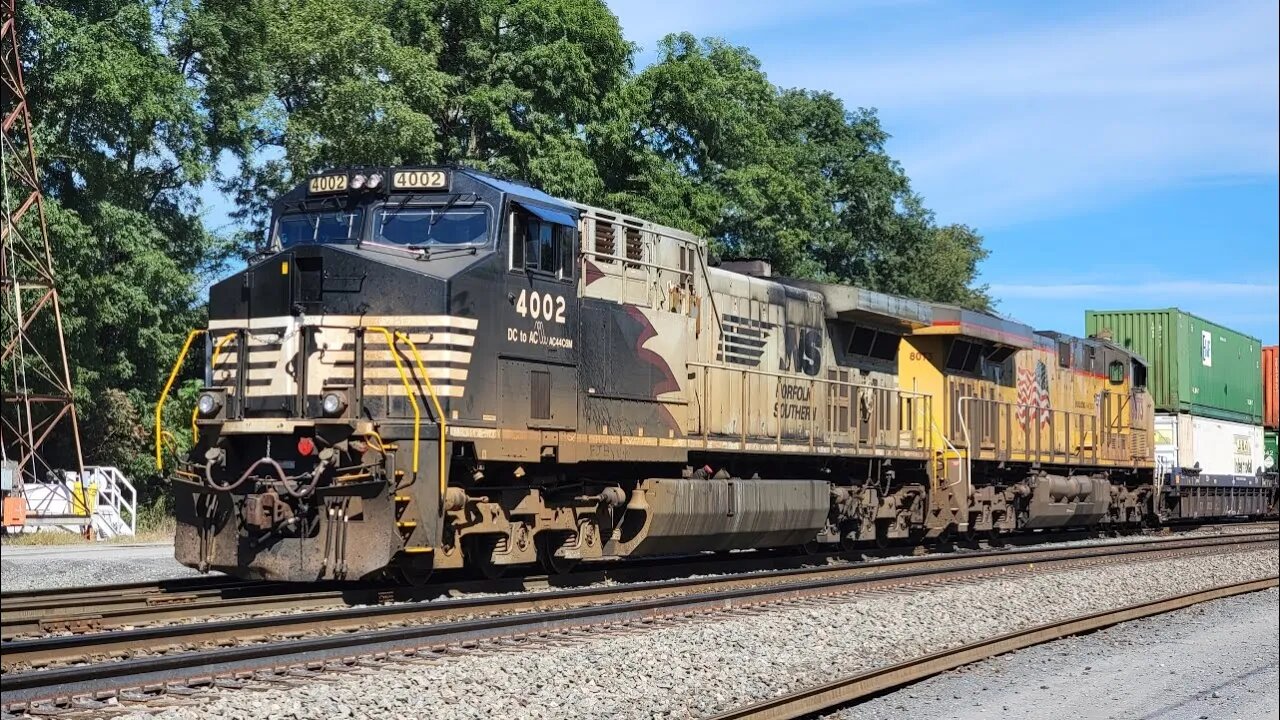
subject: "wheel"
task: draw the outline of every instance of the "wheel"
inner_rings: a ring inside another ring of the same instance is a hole
[[[465,554],[467,565],[486,580],[495,580],[501,578],[505,573],[508,566],[495,564],[493,560],[494,552],[497,547],[499,540],[498,536],[490,535],[480,535],[469,538],[467,544],[467,550]]]
[[[561,532],[544,532],[536,535],[537,552],[540,563],[547,574],[558,575],[569,573],[578,563],[580,558],[568,558],[555,554],[572,534]]]
[[[844,522],[839,526],[840,536],[840,550],[845,553],[851,553],[859,549],[860,545],[859,532],[860,526],[856,521],[850,520]]]
[[[425,587],[433,573],[434,568],[433,557],[431,553],[401,553],[396,564],[397,576],[402,582],[416,588]]]
[[[892,540],[888,534],[890,525],[888,521],[876,521],[875,540],[875,546],[879,549],[886,549],[892,545]]]

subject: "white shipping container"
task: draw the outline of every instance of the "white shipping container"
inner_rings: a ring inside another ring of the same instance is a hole
[[[1154,418],[1156,465],[1163,472],[1172,472],[1178,469],[1192,469],[1198,466],[1201,477],[1253,476],[1264,464],[1263,426],[1226,421],[1186,414],[1158,414]]]

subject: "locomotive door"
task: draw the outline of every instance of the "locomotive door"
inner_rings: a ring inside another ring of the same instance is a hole
[[[275,260],[245,270],[241,286],[239,309],[245,332],[245,348],[234,348],[237,354],[243,352],[246,377],[242,385],[246,394],[241,400],[240,412],[247,417],[285,417],[302,414],[298,393],[300,354],[299,335],[296,331],[297,318],[293,311],[297,292],[295,253],[281,253]]]
[[[578,239],[575,218],[566,211],[522,202],[511,202],[507,216],[508,265],[505,280],[505,299],[499,311],[501,340],[498,366],[500,423],[508,428],[552,432],[577,429],[578,352],[577,348],[579,307],[574,275]]]
[[[672,311],[682,317],[684,342],[678,343],[674,369],[692,384],[682,395],[688,402],[684,424],[688,433],[699,434],[704,433],[709,409],[706,405],[710,383],[704,383],[707,368],[693,368],[688,365],[689,360],[704,360],[714,355],[706,350],[710,346],[710,340],[717,336],[720,318],[711,316],[710,292],[702,265],[701,250],[695,243],[680,240],[678,244],[679,258],[679,271],[671,296]]]

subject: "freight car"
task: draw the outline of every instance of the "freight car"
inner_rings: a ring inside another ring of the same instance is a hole
[[[530,187],[458,167],[349,168],[315,175],[279,199],[273,208],[270,254],[210,289],[208,327],[191,333],[173,372],[203,334],[207,378],[192,419],[193,449],[168,459],[178,521],[176,556],[187,566],[253,578],[296,581],[369,577],[393,570],[415,582],[442,568],[471,568],[490,576],[531,562],[562,572],[580,561],[754,548],[852,545],[1041,528],[1133,525],[1160,519],[1143,359],[1107,341],[1043,333],[990,315],[837,285],[769,277],[763,263],[711,266],[703,239],[636,218],[556,199]],[[157,409],[157,464],[166,463],[161,422]]]
[[[1260,360],[1267,356],[1259,340],[1176,308],[1151,310],[1086,311],[1086,330],[1112,337],[1117,344],[1147,357],[1150,362],[1150,388],[1156,412],[1154,443],[1161,496],[1158,502],[1165,514],[1176,518],[1252,515],[1274,511],[1276,480],[1265,472],[1263,420],[1265,403]]]

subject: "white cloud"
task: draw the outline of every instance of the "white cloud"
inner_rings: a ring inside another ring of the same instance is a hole
[[[1185,278],[1160,278],[1134,267],[1131,272],[1139,277],[1128,283],[1081,278],[1035,284],[995,281],[990,286],[1002,312],[1040,328],[1049,328],[1081,333],[1083,308],[1106,309],[1147,309],[1176,307],[1260,338],[1266,343],[1276,343],[1276,327],[1280,322],[1280,279],[1264,277],[1252,282],[1209,281]],[[1118,269],[1112,276],[1128,275],[1125,269]]]
[[[994,296],[1004,299],[1034,299],[1043,300],[1117,298],[1132,302],[1194,298],[1202,300],[1224,300],[1266,298],[1275,299],[1280,293],[1280,283],[1251,283],[1211,282],[1192,280],[1178,280],[1115,284],[1089,283],[991,284],[990,289]]]
[[[608,0],[609,8],[619,19],[627,39],[640,45],[643,53],[653,52],[658,40],[672,32],[689,32],[699,37],[730,35],[737,31],[788,23],[809,23],[888,5],[914,4],[922,0],[791,0],[785,3],[774,0]]]
[[[988,228],[1070,212],[1155,189],[1223,178],[1274,177],[1277,173],[1279,84],[1276,5],[1275,1],[1171,4],[1166,11],[1133,11],[1096,16],[1055,27],[1009,31],[999,27],[954,42],[927,43],[926,17],[912,47],[896,39],[892,48],[855,43],[832,47],[800,43],[785,57],[764,60],[771,79],[781,84],[834,90],[850,105],[880,107],[887,129],[897,136],[890,147],[943,220],[960,220]]]

